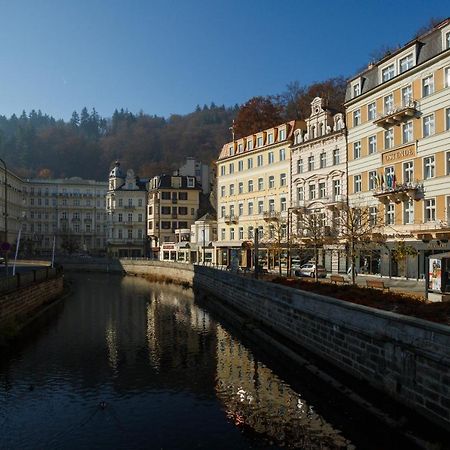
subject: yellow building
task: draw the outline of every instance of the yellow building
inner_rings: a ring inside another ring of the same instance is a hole
[[[379,250],[376,264],[372,264],[372,270],[392,275],[422,276],[424,272],[424,257],[434,252],[449,250],[450,224],[450,19],[447,19],[428,32],[418,37],[376,63],[370,64],[367,69],[349,81],[346,96],[346,122],[348,129],[348,182],[350,203],[367,205],[382,218],[383,232],[387,237],[387,251]],[[397,247],[399,242],[403,242],[419,253],[408,257],[402,268],[391,256],[391,251]]]
[[[193,176],[169,175],[161,175],[150,179],[148,188],[147,235],[149,236],[151,249],[154,257],[161,257],[161,259],[176,259],[176,241],[175,230],[180,229],[189,229],[198,216],[201,189],[195,177]]]
[[[216,263],[227,266],[237,257],[241,266],[248,267],[252,265],[252,254],[250,247],[254,239],[256,229],[260,230],[260,239],[262,244],[273,238],[267,230],[266,220],[277,217],[284,222],[290,203],[290,146],[293,140],[294,130],[305,125],[300,121],[291,121],[257,133],[235,140],[224,145],[217,161],[217,193],[218,239],[216,243]]]

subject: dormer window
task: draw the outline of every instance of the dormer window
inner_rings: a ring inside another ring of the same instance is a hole
[[[353,86],[353,97],[359,96],[361,93],[361,88],[360,83],[358,83]]]
[[[444,37],[444,50],[446,49],[450,49],[450,31],[446,31]]]
[[[233,146],[230,146],[229,149],[229,156],[232,156],[233,154]]]
[[[240,154],[243,150],[243,144],[241,143],[239,144],[238,145],[238,151]]]
[[[393,63],[383,69],[382,70],[382,82],[385,82],[395,77],[395,66]]]
[[[247,150],[252,150],[253,148],[253,142],[252,140],[248,140],[247,143]]]
[[[400,73],[402,73],[408,70],[413,67],[414,64],[413,53],[411,53],[400,59],[399,63]]]
[[[278,140],[281,141],[285,140],[286,138],[286,130],[282,129],[280,130],[279,131]]]
[[[187,177],[187,186],[188,188],[192,188],[195,187],[195,178],[193,177]]]
[[[274,142],[274,138],[273,133],[269,133],[268,136],[268,144],[272,144]]]
[[[257,146],[260,147],[263,145],[263,137],[261,136],[257,138]]]

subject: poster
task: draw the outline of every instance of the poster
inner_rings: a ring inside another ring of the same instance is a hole
[[[442,261],[439,259],[429,258],[429,284],[428,288],[432,291],[441,291],[441,265]]]

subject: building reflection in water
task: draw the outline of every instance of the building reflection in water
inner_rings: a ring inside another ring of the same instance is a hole
[[[248,427],[257,433],[264,434],[277,443],[302,448],[352,448],[351,443],[341,435],[340,431],[334,428],[315,412],[314,408],[306,403],[299,394],[295,392],[260,362],[255,360],[251,353],[220,326],[217,326],[217,370],[216,391],[218,396],[225,406],[227,415],[237,426]]]

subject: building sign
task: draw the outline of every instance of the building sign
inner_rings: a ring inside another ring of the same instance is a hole
[[[428,289],[432,291],[436,291],[441,292],[441,259],[429,258],[429,284]]]
[[[382,155],[383,159],[383,164],[387,164],[399,161],[410,158],[416,156],[416,150],[414,145],[411,146],[389,152],[387,152]]]

